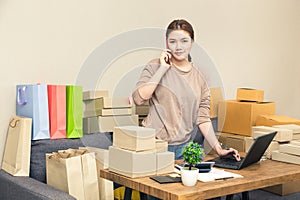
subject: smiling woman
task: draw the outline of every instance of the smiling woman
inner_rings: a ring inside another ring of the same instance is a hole
[[[166,33],[166,48],[161,53],[160,57],[149,62],[143,70],[132,96],[137,105],[143,104],[149,100],[150,104],[150,110],[148,115],[141,124],[146,127],[154,128],[156,131],[156,137],[160,139],[168,142],[168,151],[175,152],[175,159],[183,159],[182,150],[193,139],[199,127],[203,135],[209,143],[211,147],[215,149],[217,153],[221,156],[234,152],[235,156],[239,153],[234,149],[222,149],[214,133],[210,118],[210,94],[208,85],[203,75],[199,70],[199,67],[192,63],[190,55],[194,42],[194,31],[192,25],[184,19],[179,19],[171,22],[168,27]]]

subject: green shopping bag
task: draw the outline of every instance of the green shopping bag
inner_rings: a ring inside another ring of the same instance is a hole
[[[67,138],[79,138],[83,136],[83,121],[82,117],[83,115],[82,111],[83,107],[82,96],[82,86],[66,86],[66,97],[67,103],[66,101],[67,119]]]

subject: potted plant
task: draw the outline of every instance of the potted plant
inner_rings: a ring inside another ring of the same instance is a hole
[[[187,163],[188,167],[183,167],[181,170],[181,178],[184,185],[189,186],[193,186],[197,183],[198,175],[198,170],[200,169],[195,168],[194,165],[201,162],[203,160],[205,153],[204,154],[204,149],[201,144],[200,146],[199,144],[194,142],[190,142],[183,150],[183,159],[186,165]]]

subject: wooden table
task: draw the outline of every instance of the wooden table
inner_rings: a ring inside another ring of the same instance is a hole
[[[269,160],[265,160],[240,170],[230,170],[226,169],[226,171],[230,171],[245,176],[242,178],[238,178],[205,182],[198,181],[197,186],[189,187],[184,186],[180,183],[160,184],[152,180],[148,177],[136,178],[132,179],[106,170],[101,170],[100,175],[101,177],[112,181],[133,189],[162,199],[178,200],[189,199],[187,200],[200,199],[207,199],[257,189],[289,182],[300,180],[300,166],[298,165]]]

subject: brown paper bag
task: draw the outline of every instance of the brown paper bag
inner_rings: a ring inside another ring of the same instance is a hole
[[[7,136],[3,158],[2,163],[2,169],[14,176],[29,176],[30,162],[31,139],[32,123],[32,119],[18,116],[13,116],[10,121],[8,129]]]
[[[102,178],[100,178],[100,170],[103,169],[107,169],[108,167],[108,151],[107,149],[103,149],[92,147],[85,147],[81,148],[80,146],[80,149],[85,149],[89,151],[90,152],[94,152],[95,154],[97,169],[97,174],[99,190],[99,199],[102,200],[112,200],[114,199],[114,195],[113,182]]]
[[[61,151],[46,155],[46,168],[47,184],[48,184],[69,194],[73,196],[79,200],[99,200],[99,194],[97,177],[96,162],[94,153],[88,153],[87,150],[79,149],[69,149],[67,150]]]

